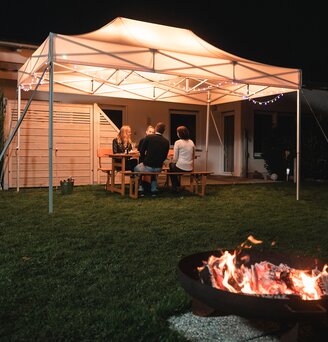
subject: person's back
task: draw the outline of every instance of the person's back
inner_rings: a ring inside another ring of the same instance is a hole
[[[149,125],[146,130],[146,135],[145,137],[144,137],[140,140],[138,145],[137,147],[140,155],[139,160],[139,162],[143,162],[144,158],[144,155],[141,155],[141,148],[144,142],[146,137],[147,136],[151,134],[154,134],[155,132],[155,130],[153,126],[151,125]]]
[[[174,149],[174,154],[173,158],[176,162],[176,166],[180,169],[186,171],[191,171],[193,170],[194,162],[194,152],[195,146],[192,140],[190,139],[180,139],[175,142]]]
[[[144,158],[142,163],[140,163],[135,167],[134,171],[155,172],[159,172],[162,170],[163,164],[167,156],[169,149],[169,142],[166,138],[162,136],[165,130],[165,124],[160,122],[156,126],[155,130],[155,134],[147,135],[144,140],[140,149],[140,157]],[[151,185],[151,191],[154,195],[157,191],[157,178],[152,176]]]
[[[177,129],[177,135],[179,138],[174,145],[174,152],[173,161],[169,165],[170,172],[188,172],[193,170],[194,164],[194,160],[195,146],[193,142],[189,137],[189,132],[186,126],[179,126]],[[176,175],[171,175],[172,191],[177,192],[180,185],[180,178]]]
[[[144,162],[143,160],[144,165],[149,166],[155,168],[162,168],[164,162],[167,156],[169,149],[169,141],[157,132],[155,134],[147,136],[144,141],[140,153],[144,158]]]

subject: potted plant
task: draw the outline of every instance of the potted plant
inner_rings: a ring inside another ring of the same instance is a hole
[[[61,194],[65,195],[66,194],[71,194],[73,192],[74,180],[72,177],[70,177],[66,180],[61,180],[60,183],[61,190]]]

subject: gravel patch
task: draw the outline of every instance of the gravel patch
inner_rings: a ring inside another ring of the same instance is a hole
[[[281,327],[277,322],[252,320],[248,320],[239,316],[232,315],[228,316],[212,317],[203,317],[197,316],[191,313],[187,313],[179,316],[173,316],[169,318],[169,322],[171,329],[178,331],[182,335],[190,341],[195,342],[237,342],[246,341],[265,342],[269,341],[271,342],[280,341],[279,334],[281,331]]]

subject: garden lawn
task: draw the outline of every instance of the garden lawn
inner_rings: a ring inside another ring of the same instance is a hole
[[[48,189],[23,189],[19,192],[13,191],[0,191],[0,322],[0,341],[184,341],[184,337],[170,329],[167,320],[171,316],[190,311],[190,299],[178,282],[176,272],[177,263],[184,256],[194,253],[218,248],[233,249],[251,235],[265,242],[259,248],[318,257],[323,260],[328,260],[328,184],[321,182],[301,184],[300,201],[295,200],[295,184],[275,182],[271,184],[253,185],[211,185],[207,187],[207,195],[203,198],[187,193],[177,196],[166,192],[155,198],[147,197],[136,200],[105,192],[103,186],[75,187],[72,195],[61,195],[60,190],[54,191],[54,214],[48,214]]]

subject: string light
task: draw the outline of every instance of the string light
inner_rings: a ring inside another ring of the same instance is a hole
[[[250,94],[249,89],[250,85],[246,84],[247,88],[247,95],[243,95],[239,92],[241,88],[233,90],[233,87],[238,86],[238,87],[242,86],[242,83],[239,83],[233,80],[222,80],[216,83],[212,83],[212,81],[207,79],[203,80],[195,79],[190,79],[196,83],[192,88],[188,83],[188,87],[186,79],[186,86],[183,79],[176,81],[170,81],[165,78],[161,78],[158,83],[163,83],[164,86],[172,87],[180,91],[188,93],[199,93],[208,91],[217,88],[221,90],[226,90],[230,92],[236,96],[240,96],[244,100],[248,100],[253,102],[253,104],[263,105],[265,106],[271,103],[275,102],[283,96],[283,93],[279,94],[273,98],[269,100],[263,101],[258,101],[251,97],[257,93],[254,92]],[[21,84],[20,86],[23,91],[30,91],[33,87],[33,85],[38,83],[39,76],[35,73],[31,77],[31,82],[27,84]],[[91,77],[95,77],[103,80],[102,75],[98,76],[98,69],[94,74],[86,71],[85,73]],[[265,94],[265,92],[261,92],[262,97],[265,96],[269,96],[269,94]],[[76,70],[79,68],[75,65],[72,67]],[[39,84],[44,84],[44,80],[43,78]],[[64,59],[68,56],[62,55],[62,58]],[[49,63],[45,62],[44,64],[46,65]],[[256,94],[258,95],[261,93]]]
[[[264,105],[268,105],[269,103],[273,103],[275,102],[283,96],[283,92],[282,94],[280,94],[276,96],[272,99],[265,101],[258,101],[254,99],[250,98],[246,96],[245,98],[249,100],[250,101],[251,101],[255,104]]]
[[[34,73],[32,77],[31,82],[27,84],[21,84],[20,86],[23,91],[28,91],[32,89],[33,84],[37,84],[40,77],[35,73]],[[44,84],[44,79],[42,78],[40,82],[41,85]]]
[[[32,85],[31,84],[25,85],[23,84],[20,86],[23,91],[28,91],[32,89]]]

